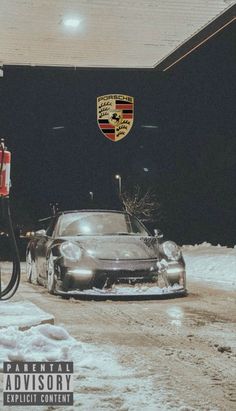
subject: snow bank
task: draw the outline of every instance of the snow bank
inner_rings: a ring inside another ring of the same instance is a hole
[[[74,378],[74,407],[60,407],[60,410],[70,411],[78,407],[80,410],[85,411],[94,409],[101,410],[106,410],[119,409],[133,411],[137,411],[141,409],[147,409],[159,411],[165,411],[165,394],[157,390],[153,385],[153,379],[151,374],[149,378],[134,366],[132,369],[119,364],[117,357],[117,353],[115,349],[107,346],[100,347],[90,344],[77,342],[74,338],[70,336],[64,328],[48,324],[44,324],[29,329],[25,331],[18,330],[16,326],[0,330],[0,354],[1,370],[3,367],[2,362],[4,361],[73,361],[75,373]],[[29,411],[34,410],[34,407],[26,407]],[[40,407],[42,411],[48,410],[48,408]],[[17,407],[18,410],[24,410],[24,407]],[[150,408],[145,407],[148,403]],[[0,378],[2,381],[2,374]]]
[[[225,246],[219,246],[221,245],[214,246],[209,243],[205,242],[201,244],[191,245],[186,245],[182,247],[183,254],[186,262],[187,279],[207,282],[216,287],[228,290],[236,290],[236,246],[233,248],[229,248]]]
[[[63,328],[51,325],[52,324],[43,324],[24,331],[19,330],[16,326],[12,326],[0,330],[0,357],[1,367],[3,361],[56,361],[60,359],[67,361],[70,357],[70,351],[74,349],[78,344]]]

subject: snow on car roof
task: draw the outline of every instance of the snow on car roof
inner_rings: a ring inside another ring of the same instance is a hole
[[[82,212],[103,212],[120,213],[127,213],[126,211],[118,210],[101,209],[83,209],[79,210],[72,210],[60,211],[58,214],[58,215],[63,214],[71,213]]]
[[[86,212],[91,213],[103,212],[116,213],[129,214],[128,212],[120,210],[116,210],[98,209],[82,209],[80,210],[70,210],[60,211],[58,212],[54,215],[40,219],[39,218],[38,222],[43,222],[64,214],[74,213],[78,213],[82,212],[82,213]]]

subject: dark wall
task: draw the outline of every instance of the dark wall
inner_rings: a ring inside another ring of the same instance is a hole
[[[0,261],[12,261],[12,254],[10,246],[8,237],[4,236],[1,236],[0,239]],[[27,245],[29,240],[25,238],[18,238],[17,241],[17,243],[19,251],[21,261],[23,261],[25,260],[26,250]]]
[[[167,72],[123,70],[73,70],[5,67],[4,77],[0,79],[0,135],[5,136],[13,154],[12,173],[13,188],[11,193],[12,211],[15,222],[30,227],[37,218],[45,217],[50,213],[49,202],[58,201],[62,209],[77,209],[85,207],[120,208],[114,176],[118,171],[122,176],[123,187],[131,187],[136,183],[153,188],[157,192],[163,211],[161,219],[153,224],[162,228],[168,236],[182,243],[193,243],[203,241],[232,245],[235,241],[233,230],[235,219],[234,175],[235,171],[235,118],[233,111],[235,56],[234,46],[235,28],[231,26]],[[132,130],[124,140],[116,143],[111,142],[102,135],[96,123],[96,96],[117,92],[132,95],[135,99],[135,121]],[[94,192],[94,202],[89,201],[89,190]],[[149,124],[158,128],[142,128]],[[65,127],[55,130],[55,126]]]

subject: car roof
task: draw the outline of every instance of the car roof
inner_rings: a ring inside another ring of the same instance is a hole
[[[118,213],[128,214],[127,213],[126,211],[116,210],[99,209],[83,209],[79,210],[71,210],[61,211],[56,214],[59,215],[71,213],[89,212],[93,213],[94,212],[101,212]]]
[[[128,212],[119,210],[95,209],[82,209],[80,210],[70,210],[60,211],[55,214],[56,215],[50,216],[39,220],[37,221],[41,222],[45,221],[50,220],[53,218],[58,217],[65,214],[85,212],[87,213],[88,212],[94,213],[95,212],[101,212],[116,213],[129,214]]]

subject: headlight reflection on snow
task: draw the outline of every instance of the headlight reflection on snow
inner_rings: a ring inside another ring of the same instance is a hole
[[[169,308],[168,308],[166,312],[167,312],[168,316],[172,318],[171,323],[172,325],[181,326],[182,324],[182,320],[184,316],[184,314],[181,308],[177,306],[173,306]]]

